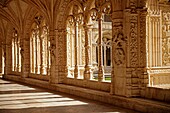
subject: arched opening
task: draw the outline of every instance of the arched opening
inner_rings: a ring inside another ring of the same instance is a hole
[[[101,80],[105,80],[105,74],[109,75],[108,76],[111,81],[111,65],[112,67],[111,58],[111,54],[112,28],[112,23],[110,17],[110,12],[111,4],[105,3],[107,4],[97,4],[93,3],[89,9],[88,10],[86,6],[80,6],[76,4],[76,2],[71,4],[69,8],[69,13],[68,13],[66,29],[67,31],[67,61],[68,73],[68,77],[86,79],[87,75],[89,79],[103,81]],[[99,75],[99,80],[98,78],[98,74],[101,74]]]
[[[83,20],[82,19],[83,17],[81,8],[77,5],[72,5],[70,9],[71,9],[69,16],[68,14],[67,23],[67,29],[66,27],[67,33],[67,59],[68,73],[68,77],[75,78],[83,79],[83,75],[85,62],[85,47],[84,49],[85,40],[83,24]]]
[[[20,42],[20,38],[16,29],[13,29],[12,42],[12,71],[17,72],[21,72],[21,51]]]
[[[50,58],[50,43],[49,34],[49,30],[48,26],[42,16],[38,15],[35,18],[35,20],[32,26],[31,34],[30,39],[30,69],[30,73],[33,74],[44,75],[48,75],[51,63]]]

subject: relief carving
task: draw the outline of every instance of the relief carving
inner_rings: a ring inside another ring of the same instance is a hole
[[[51,33],[49,35],[50,41],[50,49],[49,47],[50,53],[52,58],[55,58],[56,57],[55,53],[56,47],[54,36],[53,33],[54,35],[54,31],[53,30],[49,32]]]
[[[163,61],[162,62],[164,66],[170,65],[170,45],[169,47],[170,43],[170,12],[163,12],[162,17],[163,15],[162,19],[163,17],[162,22],[163,20],[162,24],[163,22],[162,32],[163,36],[162,37],[162,59]]]
[[[133,67],[137,66],[138,62],[138,52],[137,54],[138,50],[138,43],[137,39],[138,41],[137,36],[137,31],[138,33],[137,24],[137,15],[132,15],[130,19],[131,23],[130,24],[130,63],[132,67]]]
[[[145,10],[141,12],[140,17],[140,66],[143,67],[146,65],[146,46],[143,45],[146,45],[146,11]]]
[[[136,6],[137,0],[130,0],[130,3],[131,13],[136,13]]]
[[[124,46],[126,45],[125,42],[126,44],[126,39],[123,35],[123,33],[119,32],[115,37],[114,42],[113,40],[114,46],[114,52],[115,50],[114,54],[114,58],[113,56],[114,61],[117,66],[121,66],[121,65],[125,64],[125,50]]]

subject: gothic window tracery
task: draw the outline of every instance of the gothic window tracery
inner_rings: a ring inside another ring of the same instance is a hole
[[[13,32],[12,43],[12,71],[17,72],[21,72],[21,51],[20,53],[21,49],[20,44],[20,39],[18,35],[18,33],[16,29],[15,28]]]
[[[34,19],[36,19],[36,22],[34,23],[30,39],[30,59],[31,57],[30,61],[31,73],[36,74],[47,75],[49,71],[51,63],[50,62],[50,41],[48,35],[50,34],[48,34],[49,32],[48,27],[44,21],[43,20],[39,20],[42,18],[38,17]]]
[[[90,74],[91,70],[96,72],[102,77],[99,77],[99,81],[103,80],[104,71],[106,66],[106,72],[110,72],[111,75],[111,65],[112,67],[111,60],[111,53],[112,49],[111,45],[112,35],[111,30],[112,32],[112,23],[111,21],[109,12],[111,8],[108,0],[105,5],[105,3],[98,3],[98,2],[91,7],[91,9],[85,9],[91,12],[87,13],[89,14],[85,14],[88,12],[82,10],[82,12],[78,5],[72,5],[72,11],[70,11],[70,13],[67,18],[67,29],[66,27],[67,33],[67,56],[68,76],[71,77],[77,78],[78,74],[78,78],[82,78],[86,79],[86,76],[90,76],[85,74],[83,78],[83,73],[86,74],[86,72]],[[102,40],[106,38],[107,41],[105,42]],[[108,71],[107,67],[110,67]],[[92,75],[90,78],[94,78]]]
[[[74,77],[83,78],[83,70],[85,62],[85,56],[84,45],[85,41],[84,37],[83,20],[82,16],[83,16],[80,9],[77,5],[73,5],[72,7],[72,11],[70,15],[68,16],[67,23],[67,54],[68,58],[67,59],[68,73],[68,77]]]

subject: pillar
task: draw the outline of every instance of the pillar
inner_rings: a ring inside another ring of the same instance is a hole
[[[50,71],[49,81],[51,84],[55,84],[58,83],[58,76],[57,63],[56,61],[57,59],[56,43],[56,35],[54,34],[56,34],[54,29],[51,27],[49,29],[50,46],[50,58],[51,62]]]
[[[126,96],[126,40],[124,34],[123,27],[123,1],[112,0],[112,11],[113,9],[112,16],[112,34],[113,38],[112,43],[112,65],[111,80],[111,93],[117,95]]]
[[[40,38],[40,73],[41,75],[44,74],[44,58],[45,52],[44,54],[45,51],[44,50],[45,46],[44,48],[45,44],[44,42],[43,44],[44,40],[43,27],[42,29],[41,27],[39,36]]]
[[[75,52],[75,63],[74,74],[74,78],[77,79],[78,77],[78,22],[75,22],[75,37],[74,42],[75,46],[74,44]],[[75,19],[75,21],[76,21],[76,20]]]
[[[33,46],[31,45],[30,44],[30,37],[29,33],[24,33],[26,34],[22,34],[21,43],[21,51],[20,49],[21,57],[21,74],[22,72],[21,77],[23,78],[27,78],[29,75],[31,71],[30,62],[30,54],[31,50],[30,52],[30,46]],[[32,62],[34,58],[35,57],[32,57]],[[34,51],[33,48],[32,51]],[[32,43],[33,45],[33,40]],[[33,66],[32,68],[34,68]]]
[[[102,43],[102,15],[101,11],[98,15],[98,19],[99,31],[98,30],[99,34],[98,42],[99,41],[98,48],[99,52],[98,50],[99,55],[98,53],[98,60],[99,58],[98,63],[98,81],[103,81],[104,72],[103,65],[103,58]]]
[[[58,57],[57,64],[56,64],[58,68],[58,83],[63,83],[66,78],[67,78],[68,73],[67,60],[67,56],[66,58],[67,54],[67,40],[66,42],[67,31],[64,29],[59,29],[57,35],[58,39],[57,37],[57,43],[58,41],[57,45],[58,49],[57,47],[58,51],[57,49],[58,53]]]
[[[90,41],[91,38],[89,34],[89,32],[90,26],[88,26],[85,22],[84,26],[85,34],[85,67],[84,76],[84,80],[90,80],[91,74],[92,76],[91,67],[91,43],[90,45],[91,39]]]
[[[17,61],[17,72],[21,71],[20,70],[20,60],[19,62],[20,56],[20,39],[18,35],[18,33],[16,38],[17,38],[16,44],[17,42],[17,59],[16,57]]]
[[[6,75],[11,74],[12,70],[12,46],[11,48],[12,40],[12,31],[10,28],[9,31],[7,32],[9,32],[6,37],[4,41],[5,41],[4,44],[4,49],[3,47],[4,51],[4,59],[5,57],[4,61],[5,65],[4,70],[4,75]]]
[[[35,74],[39,73],[38,72],[38,37],[37,28],[35,31],[35,56],[34,54],[35,58]]]

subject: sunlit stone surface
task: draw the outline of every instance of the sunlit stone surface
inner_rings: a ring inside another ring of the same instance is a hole
[[[56,113],[88,113],[92,112],[99,113],[137,113],[137,112],[122,108],[108,105],[109,104],[104,104],[99,102],[87,100],[73,96],[60,93],[56,92],[51,92],[47,90],[37,88],[29,86],[18,84],[13,82],[5,81],[1,79],[0,80],[0,113],[51,113],[55,112]]]

